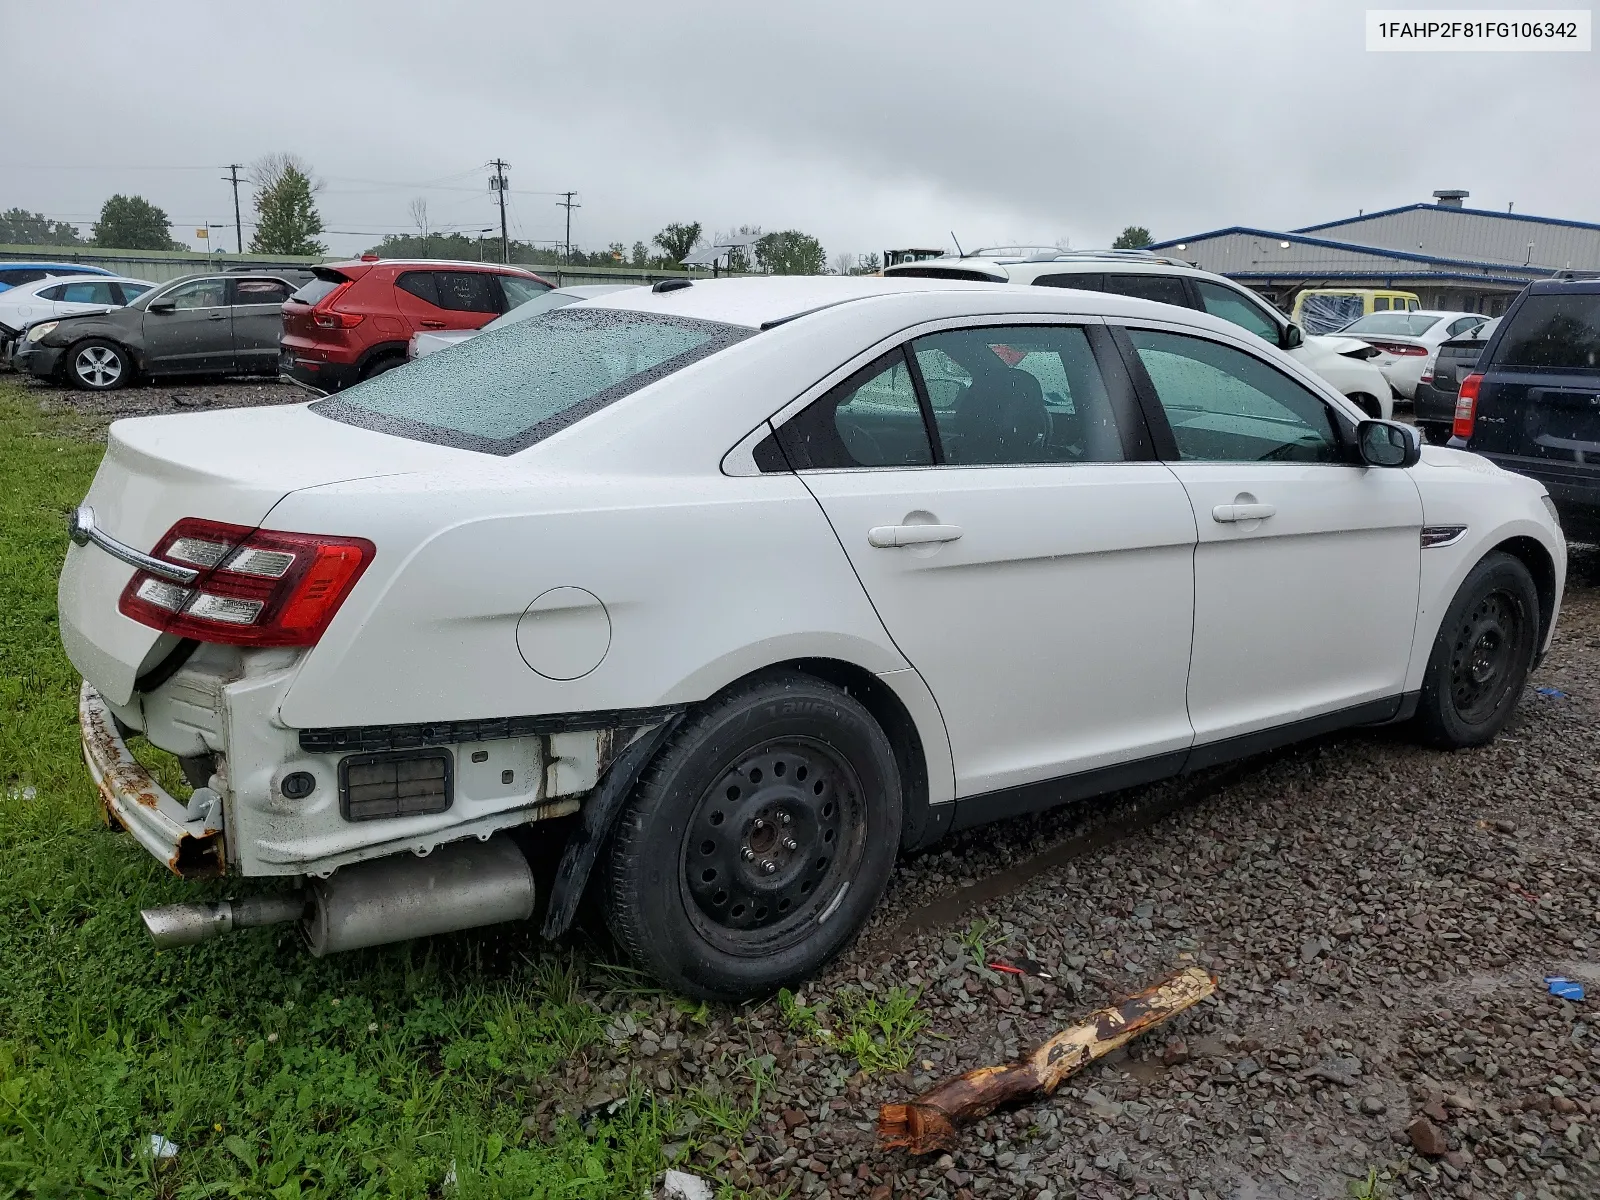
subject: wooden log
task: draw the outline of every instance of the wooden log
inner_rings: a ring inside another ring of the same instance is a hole
[[[1003,1106],[1037,1095],[1051,1095],[1062,1081],[1092,1061],[1124,1045],[1133,1038],[1215,993],[1216,978],[1192,966],[1117,1004],[1093,1013],[1084,1021],[1053,1036],[1025,1058],[1009,1064],[979,1068],[937,1085],[909,1104],[885,1104],[880,1109],[878,1133],[884,1149],[904,1148],[917,1155],[956,1148],[958,1126],[981,1118]]]

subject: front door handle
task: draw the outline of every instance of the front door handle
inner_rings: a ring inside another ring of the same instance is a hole
[[[1240,522],[1258,520],[1269,518],[1275,514],[1275,506],[1265,503],[1230,503],[1215,506],[1212,510],[1212,515],[1215,521],[1222,523]]]
[[[207,319],[211,321],[219,321],[227,318],[227,314],[223,313],[214,313],[209,315]]]
[[[959,539],[963,532],[959,526],[936,524],[873,527],[869,530],[868,539],[871,546],[879,548],[891,548],[952,542]]]

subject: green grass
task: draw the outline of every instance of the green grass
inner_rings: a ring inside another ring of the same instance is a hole
[[[780,991],[778,999],[781,1014],[794,1034],[855,1059],[860,1069],[870,1074],[905,1070],[915,1055],[915,1035],[927,1025],[926,1015],[915,1008],[921,992],[908,992],[896,986],[879,997],[849,986],[838,991],[830,1004],[804,1005],[787,988]],[[830,1007],[837,1007],[838,1013],[830,1014]]]
[[[587,1122],[564,1116],[550,1135],[523,1132],[541,1077],[570,1056],[585,1054],[604,1034],[593,975],[545,951],[531,934],[492,932],[315,960],[283,930],[249,931],[186,952],[154,953],[137,921],[140,906],[226,894],[224,883],[199,887],[176,880],[129,838],[104,827],[79,754],[76,726],[77,676],[61,652],[55,621],[55,584],[65,543],[64,515],[85,493],[102,451],[71,416],[44,411],[17,385],[0,381],[0,855],[0,1197],[423,1197],[639,1197],[662,1164],[661,1148],[693,1112],[708,1135],[742,1130],[758,1102],[764,1075],[751,1076],[757,1097],[747,1109],[731,1097],[693,1094],[674,1104],[636,1091],[620,1106]],[[177,1159],[159,1167],[147,1155],[152,1133],[177,1143]]]

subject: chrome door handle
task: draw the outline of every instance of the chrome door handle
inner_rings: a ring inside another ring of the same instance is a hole
[[[1230,503],[1215,506],[1212,510],[1212,515],[1215,521],[1223,523],[1240,522],[1269,518],[1275,514],[1275,506],[1265,503]]]
[[[879,548],[890,548],[951,542],[959,539],[963,532],[961,528],[953,525],[929,524],[919,525],[879,526],[869,530],[868,539],[871,546]]]
[[[213,321],[218,321],[226,319],[227,314],[223,313],[214,313],[209,315],[207,319]]]

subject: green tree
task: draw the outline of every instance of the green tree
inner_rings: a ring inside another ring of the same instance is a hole
[[[826,254],[820,242],[812,236],[796,230],[788,230],[764,235],[755,245],[756,266],[765,273],[788,275],[821,275],[826,271]]]
[[[170,220],[163,210],[141,197],[115,194],[104,203],[99,219],[93,226],[94,244],[101,247],[127,249],[166,250],[188,247],[176,246],[170,234]]]
[[[315,238],[325,228],[314,204],[314,194],[323,185],[312,177],[307,166],[293,155],[279,153],[266,156],[252,165],[251,175],[258,188],[254,199],[258,224],[249,249],[255,253],[295,255],[318,255],[326,252],[326,245]]]
[[[14,208],[0,214],[0,244],[69,246],[84,244],[73,223],[50,220],[43,214]]]
[[[675,222],[668,225],[657,234],[653,240],[663,251],[668,264],[674,267],[678,266],[685,257],[694,250],[701,240],[702,226],[700,222],[682,223]]]
[[[649,249],[643,241],[636,241],[632,247],[630,265],[639,268],[647,267],[649,263]]]
[[[1112,249],[1142,249],[1150,245],[1153,240],[1149,230],[1143,226],[1130,225],[1121,232],[1112,244]]]

